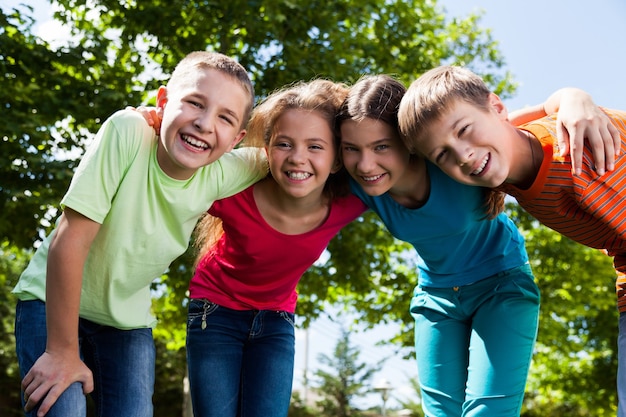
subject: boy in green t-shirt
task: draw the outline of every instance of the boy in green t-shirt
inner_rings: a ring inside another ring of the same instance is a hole
[[[131,110],[119,111],[105,122],[83,158],[61,203],[64,210],[55,229],[40,246],[13,291],[19,299],[16,314],[16,346],[22,378],[23,403],[28,416],[86,416],[85,394],[92,392],[99,415],[122,416],[152,416],[155,351],[151,329],[156,322],[150,311],[151,304],[150,285],[187,247],[191,233],[198,219],[214,201],[237,193],[265,176],[267,169],[262,149],[250,148],[232,150],[243,138],[254,100],[253,87],[245,69],[232,59],[219,53],[193,52],[179,63],[166,86],[158,90],[157,107],[163,118],[159,140],[141,115]]]

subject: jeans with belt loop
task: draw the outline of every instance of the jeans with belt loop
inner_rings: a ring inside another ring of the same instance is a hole
[[[151,328],[124,330],[98,324],[82,318],[79,321],[79,338],[81,358],[92,372],[94,381],[94,390],[91,394],[98,417],[120,416],[129,417],[153,417],[152,397],[154,389],[155,369],[155,348]],[[18,301],[16,309],[15,335],[16,339],[16,349],[22,379],[45,350],[47,337],[45,303],[39,300]],[[87,415],[86,400],[81,383],[75,382],[66,389],[46,415],[48,417],[83,417]],[[39,406],[24,415],[35,417]],[[22,394],[22,407],[25,402]]]
[[[411,312],[415,320],[415,345],[423,408],[427,417],[519,417],[532,355],[537,334],[540,295],[528,264],[493,275],[470,285],[450,288],[417,287],[411,303]]]
[[[294,314],[288,312],[265,310],[233,310],[202,299],[192,299],[189,304],[187,331],[187,356],[192,404],[195,417],[287,417],[291,395],[294,368],[295,340]]]

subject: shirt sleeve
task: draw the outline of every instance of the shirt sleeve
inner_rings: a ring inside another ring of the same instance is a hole
[[[268,173],[268,164],[264,148],[250,147],[243,147],[224,154],[216,163],[220,165],[221,171],[221,177],[219,183],[219,189],[217,193],[217,199],[222,199],[233,195],[247,188],[253,184],[266,177]]]
[[[155,139],[154,132],[145,122],[140,114],[133,111],[119,111],[106,120],[87,149],[74,174],[68,190],[61,202],[62,207],[68,207],[101,224],[110,210],[113,199],[130,165],[136,157],[141,146],[151,146]]]

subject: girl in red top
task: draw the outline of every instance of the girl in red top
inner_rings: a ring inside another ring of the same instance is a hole
[[[187,337],[188,368],[194,415],[220,417],[287,416],[292,387],[295,349],[294,314],[297,297],[296,286],[301,276],[320,256],[332,238],[341,228],[361,214],[366,208],[358,198],[349,193],[347,177],[343,175],[338,157],[338,140],[334,133],[334,117],[347,92],[346,86],[324,80],[315,80],[278,91],[269,97],[255,109],[248,127],[247,143],[266,147],[270,171],[268,177],[238,194],[216,202],[198,228],[201,248],[196,271],[191,281]],[[217,240],[213,239],[216,218],[220,219],[223,231]]]

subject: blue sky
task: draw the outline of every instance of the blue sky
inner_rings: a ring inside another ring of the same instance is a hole
[[[506,100],[507,107],[512,110],[544,101],[553,91],[566,86],[579,87],[591,93],[596,103],[603,106],[626,110],[626,0],[527,0],[514,2],[505,0],[441,0],[437,3],[447,10],[446,16],[464,16],[471,12],[485,11],[480,26],[490,28],[505,57],[508,69],[512,72],[519,87],[515,97]],[[401,361],[396,357],[386,361],[385,370],[375,378],[387,378],[394,388],[391,396],[406,397],[413,392],[407,386],[407,378],[416,376],[415,361]],[[331,322],[322,321],[314,324],[308,340],[315,340],[309,348],[309,361],[314,366],[317,352],[331,353],[339,333],[339,325]],[[371,332],[356,334],[353,341],[362,347],[362,360],[374,363],[379,359],[393,354],[393,350],[375,346],[372,341],[379,340],[390,333],[390,329],[379,329]],[[304,338],[300,338],[297,348],[297,366],[303,367]],[[373,395],[368,398],[367,405],[380,404],[380,396]],[[407,309],[410,295],[406,296]],[[396,404],[392,398],[390,405]]]
[[[592,94],[596,103],[607,107],[626,109],[626,17],[626,0],[532,0],[518,1],[494,0],[441,0],[437,3],[447,10],[446,16],[465,16],[468,12],[484,10],[481,27],[490,28],[506,59],[507,65],[520,85],[515,97],[505,100],[511,110],[543,101],[549,94],[561,87],[570,86],[580,87]],[[317,369],[317,356],[321,353],[331,355],[340,334],[340,324],[327,320],[322,320],[313,324],[309,333],[307,350],[303,331],[297,334],[295,387],[301,386],[302,373],[307,355],[310,371]],[[395,406],[394,396],[404,397],[412,392],[407,386],[407,378],[417,376],[414,361],[401,361],[397,356],[386,362],[385,369],[374,379],[387,378],[394,388],[388,405]],[[396,329],[380,328],[370,332],[354,334],[352,341],[361,348],[361,360],[373,364],[389,356],[394,356],[394,349],[374,346],[374,342],[392,334]],[[49,2],[41,0],[3,0],[2,9],[24,3],[35,6],[39,34],[47,39],[62,38],[64,31],[48,21],[50,14]],[[367,405],[380,404],[380,396],[372,395],[363,403]],[[404,301],[408,305],[410,293]]]
[[[517,1],[495,0],[439,0],[439,4],[446,8],[449,16],[465,15],[472,11],[485,10],[481,26],[492,29],[493,36],[498,41],[506,59],[507,66],[513,73],[520,86],[515,97],[506,102],[511,111],[526,105],[540,103],[552,92],[561,87],[570,86],[580,87],[592,94],[596,103],[606,107],[626,109],[626,0],[531,0]]]

